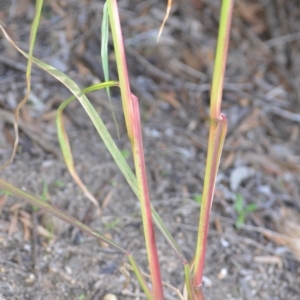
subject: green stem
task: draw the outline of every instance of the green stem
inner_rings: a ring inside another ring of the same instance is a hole
[[[141,210],[148,260],[153,288],[153,295],[155,300],[164,300],[162,283],[154,230],[151,211],[151,206],[147,182],[142,140],[138,102],[136,97],[131,94],[123,40],[119,14],[116,0],[107,0],[111,29],[113,40],[119,79],[120,85],[123,109],[124,113],[128,136],[132,146],[134,160],[137,180],[139,193],[139,198],[141,205]]]
[[[232,16],[232,12],[234,0],[223,0],[222,3],[218,37],[216,55],[212,85],[210,107],[210,126],[206,165],[203,192],[203,197],[201,207],[199,222],[197,243],[195,256],[194,279],[195,290],[201,290],[202,280],[204,268],[205,256],[210,213],[212,204],[215,187],[216,178],[227,129],[227,121],[225,116],[221,112],[220,114],[225,71],[227,56],[231,22]]]
[[[212,86],[211,93],[210,112],[210,116],[211,120],[215,120],[219,118],[221,108],[222,94],[223,90],[225,69],[226,65],[228,48],[230,32],[231,21],[232,15],[232,11],[234,0],[223,0],[222,3],[221,14],[219,28],[217,47],[216,54],[213,76]]]
[[[131,97],[131,93],[128,73],[125,53],[121,27],[117,4],[117,0],[107,0],[111,30],[112,34],[115,53],[121,93],[122,102],[125,119],[126,126],[128,135],[131,142],[133,138],[132,117]]]
[[[190,266],[188,263],[184,265],[184,269],[185,283],[186,288],[188,297],[188,300],[194,300],[195,298],[195,296],[192,284],[191,277],[191,271]]]
[[[206,247],[210,213],[212,204],[215,187],[215,185],[219,164],[222,150],[226,134],[227,128],[227,121],[224,115],[221,115],[220,119],[216,121],[211,121],[209,137],[208,149],[206,164],[202,201],[199,222],[199,226],[197,244],[195,257],[194,278],[194,283],[196,287],[201,287],[204,267]]]

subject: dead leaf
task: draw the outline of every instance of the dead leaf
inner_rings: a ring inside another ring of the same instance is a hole
[[[111,190],[105,197],[102,203],[101,208],[101,209],[105,209],[110,202],[112,198],[113,194],[114,196],[115,190]]]
[[[196,70],[201,70],[202,68],[202,63],[203,55],[200,51],[196,53],[192,53],[192,51],[187,47],[185,47],[182,52],[183,58],[184,63],[190,67]]]
[[[13,17],[23,17],[29,9],[29,0],[18,0],[13,7]]]
[[[264,24],[264,19],[259,16],[262,12],[262,5],[255,3],[250,3],[241,1],[237,1],[236,6],[238,14],[247,22],[250,23],[253,30],[256,34],[262,34],[266,29],[265,22]]]
[[[8,231],[8,235],[11,236],[11,235],[19,230],[18,227],[18,212],[16,209],[10,219],[10,223]]]
[[[109,246],[106,242],[102,241],[100,241],[100,246],[103,248],[108,248]],[[112,237],[111,233],[107,232],[109,233],[105,233],[104,236],[109,239],[112,239]]]
[[[215,226],[218,233],[221,234],[223,233],[223,228],[219,217],[217,215],[214,220]]]
[[[66,13],[63,8],[62,9],[59,3],[56,2],[58,1],[49,1],[49,4],[55,13],[59,15],[63,18],[66,16]]]
[[[295,210],[284,207],[282,207],[276,216],[275,221],[276,227],[279,232],[287,237],[287,245],[299,260],[300,258],[300,213]]]
[[[300,168],[299,166],[289,162],[285,161],[282,160],[282,159],[261,153],[258,154],[247,152],[244,157],[252,164],[259,167],[263,168],[265,172],[271,173],[269,174],[281,175],[286,171],[294,172],[298,173],[300,172]]]
[[[280,257],[276,256],[255,256],[254,259],[255,262],[269,264],[277,264],[280,269],[282,269],[283,265],[282,259]]]
[[[159,92],[158,95],[161,99],[169,104],[176,109],[180,108],[181,106],[180,102],[176,99],[176,95],[175,92]]]
[[[26,217],[21,217],[21,215],[19,219],[23,226],[24,235],[23,236],[23,241],[25,242],[29,241],[31,236],[30,231],[30,227],[32,227],[31,220]]]
[[[259,119],[260,113],[261,115],[261,110],[257,108],[258,109],[254,109],[248,117],[246,117],[238,127],[237,130],[238,133],[244,133],[250,131],[250,130],[258,127],[261,126],[258,117]]]

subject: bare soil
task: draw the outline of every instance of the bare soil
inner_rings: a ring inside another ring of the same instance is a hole
[[[299,139],[300,103],[300,13],[298,1],[255,0],[235,3],[222,109],[228,118],[229,128],[221,163],[212,211],[204,281],[205,300],[267,299],[300,299],[300,195],[300,144]],[[209,95],[218,26],[220,0],[175,1],[161,39],[156,43],[157,34],[166,9],[165,1],[119,0],[119,4],[132,90],[139,98],[143,125],[145,153],[148,169],[148,176],[153,204],[189,259],[193,257],[199,213],[199,200],[202,191],[208,132]],[[70,95],[66,89],[39,69],[34,68],[32,76],[32,95],[22,111],[20,126],[20,144],[14,162],[1,173],[1,177],[33,194],[41,197],[131,250],[144,271],[148,272],[138,201],[126,183],[79,103],[74,102],[66,111],[65,120],[78,172],[102,207],[100,215],[72,180],[63,162],[56,137],[55,112],[59,104]],[[0,199],[0,299],[57,299],[92,300],[103,299],[108,292],[120,299],[145,299],[134,276],[126,268],[126,258],[107,246],[20,200],[2,193]],[[91,0],[80,1],[66,0],[62,1],[46,1],[34,55],[65,72],[83,88],[104,79],[100,59],[100,30],[103,2]],[[2,164],[9,158],[14,140],[13,129],[13,111],[24,96],[26,61],[1,37],[0,42],[0,155]],[[0,7],[0,20],[13,39],[23,49],[27,50],[30,27],[34,12],[34,1],[4,1]],[[89,96],[125,156],[131,151],[126,134],[118,90],[112,90],[112,102],[120,133],[118,138],[106,92],[94,92]],[[183,273],[182,266],[158,231],[157,240],[164,281],[182,291]],[[110,52],[110,78],[117,79],[114,54]],[[166,299],[178,299],[173,289],[166,287]],[[235,208],[237,199],[243,203],[241,213]],[[257,206],[253,212],[246,212],[253,203]],[[244,212],[244,218],[237,227],[237,220]],[[133,166],[130,155],[127,160]]]

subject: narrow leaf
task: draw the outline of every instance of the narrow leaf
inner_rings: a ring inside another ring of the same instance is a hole
[[[27,201],[33,205],[45,210],[52,215],[83,231],[91,235],[115,248],[117,250],[129,256],[129,252],[120,246],[110,239],[99,233],[93,230],[84,224],[55,207],[44,201],[20,189],[16,187],[4,180],[0,178],[0,187],[5,190],[10,192],[16,196],[21,198]]]
[[[148,300],[156,300],[153,296],[153,295],[147,284],[145,279],[142,273],[139,269],[137,264],[133,256],[132,255],[128,255],[128,258],[132,267],[133,270],[137,278],[139,283],[143,290]]]
[[[192,282],[191,277],[191,271],[190,266],[188,263],[184,265],[185,284],[185,288],[187,292],[187,298],[188,300],[192,300],[196,299],[194,294]]]
[[[110,24],[113,40],[115,53],[121,93],[122,103],[125,120],[127,132],[130,141],[132,144],[133,134],[133,124],[132,126],[133,115],[131,103],[131,93],[128,73],[126,61],[126,57],[124,48],[124,44],[122,34],[118,9],[117,2],[116,0],[107,0],[109,17]]]
[[[98,114],[87,98],[82,92],[76,83],[63,73],[51,66],[33,57],[33,62],[58,80],[66,86],[71,92],[80,102],[84,108],[87,112],[100,136],[111,154],[130,187],[131,187],[136,196],[139,197],[139,195],[136,178],[134,174],[120,151],[117,147],[112,138]],[[159,229],[181,260],[185,260],[184,256],[181,251],[179,246],[171,236],[171,234],[163,223],[161,219],[156,211],[151,204],[151,208],[153,215],[154,221]],[[0,24],[0,27],[5,37],[23,56],[28,57],[28,54],[23,51],[14,43]]]
[[[13,149],[11,156],[7,162],[2,166],[1,165],[0,170],[2,170],[6,168],[13,160],[16,153],[19,141],[19,131],[18,127],[19,113],[21,108],[27,101],[29,97],[31,89],[31,73],[32,63],[33,51],[35,43],[36,36],[38,28],[41,12],[43,4],[43,0],[37,0],[36,3],[36,7],[34,19],[31,27],[29,45],[29,50],[27,67],[26,72],[27,91],[24,97],[20,103],[17,106],[15,111],[14,124],[15,139]]]
[[[249,203],[251,204],[247,205],[246,209],[245,209],[247,213],[253,212],[258,209],[257,208],[257,207],[256,203]]]
[[[169,16],[172,4],[172,0],[168,0],[167,9],[164,19],[160,28],[159,33],[157,38],[157,42],[158,42],[161,35],[166,22]]]
[[[146,167],[144,155],[141,129],[139,108],[138,103],[138,99],[133,94],[131,97],[132,101],[133,111],[133,141],[132,145],[135,168],[139,191],[139,197],[143,224],[144,234],[146,244],[146,248],[148,257],[148,262],[150,270],[151,279],[153,287],[154,298],[158,300],[164,299],[163,293],[163,289],[157,250],[155,235],[151,211],[151,206],[146,173]]]
[[[123,109],[124,113],[127,131],[129,139],[132,144],[133,138],[133,126],[132,122],[133,118],[133,114],[131,100],[131,95],[129,79],[125,55],[124,45],[120,23],[120,20],[116,0],[107,0],[109,16],[110,25],[114,44],[114,48],[116,55],[116,59],[119,77],[121,93]],[[174,250],[181,260],[185,260],[184,256],[181,251],[179,247],[166,227],[163,223],[159,216],[151,204],[151,208],[154,220],[157,226],[166,239]],[[135,186],[130,185],[139,199],[139,196],[136,179],[135,177]],[[133,174],[130,169],[131,174],[124,175],[126,179],[131,178]]]
[[[217,46],[214,67],[212,85],[211,91],[210,112],[210,118],[213,120],[219,118],[220,114],[222,97],[226,64],[227,58],[228,46],[229,42],[231,21],[232,17],[232,12],[234,0],[223,0],[222,3],[220,21],[219,26]]]
[[[103,7],[103,13],[101,29],[101,53],[102,65],[105,81],[109,81],[109,76],[108,57],[108,46],[109,32],[109,28],[108,9],[107,3],[106,1]],[[107,91],[109,95],[109,90],[107,87]]]
[[[109,76],[108,55],[108,51],[109,31],[109,25],[108,10],[107,3],[106,1],[103,7],[103,13],[101,29],[101,55],[102,65],[104,76],[105,82],[109,81]],[[111,110],[114,122],[117,131],[118,139],[120,136],[119,130],[118,126],[114,112],[111,98],[110,89],[109,87],[106,87],[107,94],[109,99],[110,105]]]
[[[63,122],[62,113],[65,107],[71,102],[76,99],[75,96],[71,96],[71,97],[64,101],[59,107],[57,111],[56,118],[56,122],[58,138],[65,162],[68,169],[70,173],[74,180],[81,189],[87,198],[99,208],[99,203],[95,198],[89,191],[80,178],[75,168],[74,162],[68,137]],[[81,91],[85,94],[89,92],[110,86],[115,86],[118,84],[115,82],[106,82],[91,86]]]
[[[227,121],[224,115],[221,114],[220,118],[216,121],[213,120],[211,121],[209,137],[208,148],[206,163],[204,183],[203,190],[203,197],[201,207],[199,222],[199,226],[198,235],[195,258],[194,278],[195,284],[199,288],[202,284],[202,279],[204,268],[205,255],[206,249],[208,229],[209,225],[209,218],[212,205],[216,179],[220,161],[223,146],[227,130]]]

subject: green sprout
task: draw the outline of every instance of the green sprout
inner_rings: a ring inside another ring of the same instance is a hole
[[[54,184],[56,187],[62,188],[66,185],[65,184],[61,179],[60,181],[59,179],[55,181]]]
[[[241,194],[237,194],[236,197],[235,203],[234,204],[234,208],[238,216],[235,225],[237,229],[241,229],[242,226],[245,222],[245,220],[248,214],[255,211],[257,209],[257,205],[255,203],[251,203],[247,205],[246,205],[243,197]]]
[[[112,221],[105,224],[105,228],[108,229],[112,229],[119,225],[120,224],[120,220],[119,218],[117,219]]]
[[[202,200],[202,194],[194,194],[193,196],[193,200],[198,203],[201,204]]]
[[[119,151],[121,152],[121,153],[125,159],[125,161],[128,157],[129,159],[130,153],[127,149],[123,149]]]
[[[9,191],[5,190],[0,190],[0,195],[7,196],[14,196],[14,194]]]

